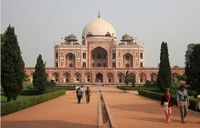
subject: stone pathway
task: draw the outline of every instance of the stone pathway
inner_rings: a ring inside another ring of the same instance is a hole
[[[4,116],[0,119],[2,120],[1,124],[2,128],[64,128],[96,128],[97,126],[98,114],[97,116],[98,106],[98,88],[94,86],[91,88],[92,92],[92,96],[90,104],[86,104],[85,99],[81,104],[77,104],[75,93],[75,91],[67,91],[66,95],[57,98],[49,101],[29,108],[15,113]],[[173,110],[172,120],[170,124],[167,124],[164,120],[164,113],[160,106],[160,102],[143,97],[138,96],[136,91],[126,92],[120,90],[114,87],[102,87],[103,93],[106,101],[110,109],[110,112],[113,119],[118,128],[181,128],[195,128],[200,127],[200,113],[190,111],[186,119],[187,123],[185,124],[180,123],[179,111],[177,107],[174,107]]]
[[[77,104],[75,93],[75,91],[67,91],[65,95],[49,101],[32,107],[3,117],[1,118],[2,122],[2,128],[96,128],[97,126],[97,106],[98,102],[97,98],[98,98],[97,88],[96,87],[92,88],[92,98],[90,103],[86,105],[85,98],[83,100],[81,104]]]
[[[111,114],[114,120],[117,127],[122,128],[200,128],[200,117],[200,113],[196,112],[190,110],[188,116],[187,114],[186,124],[184,124],[180,123],[180,120],[178,107],[173,107],[172,114],[172,119],[170,124],[167,124],[164,119],[165,118],[163,110],[160,106],[160,102],[147,98],[138,95],[136,91],[126,92],[113,87],[103,87],[102,89],[104,93],[105,99],[106,100],[111,112]]]

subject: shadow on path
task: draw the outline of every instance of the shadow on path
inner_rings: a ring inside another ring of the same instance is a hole
[[[55,120],[36,120],[32,121],[2,121],[1,123],[1,127],[4,128],[49,128],[47,127],[56,128],[96,128],[96,126],[94,125],[90,125],[78,123],[69,122],[65,121]]]
[[[159,118],[147,117],[131,117],[131,119],[136,120],[148,121],[153,122],[161,122],[166,124],[166,120],[165,122],[164,117],[163,119]],[[175,119],[171,119],[171,123],[178,123],[182,124],[180,120]],[[186,124],[200,124],[198,122],[192,121],[186,121]]]

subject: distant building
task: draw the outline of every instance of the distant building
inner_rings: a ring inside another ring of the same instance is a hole
[[[115,30],[111,24],[99,17],[98,18],[88,23],[85,27],[82,32],[82,43],[80,44],[77,39],[75,35],[72,34],[65,37],[63,41],[59,42],[59,44],[55,46],[55,67],[46,68],[47,75],[49,80],[54,80],[58,83],[67,84],[74,84],[78,83],[89,84],[101,83],[108,84],[123,84],[125,76],[126,71],[129,71],[130,75],[136,82],[136,84],[144,84],[147,80],[152,81],[156,81],[158,70],[158,68],[144,68],[144,47],[137,42],[136,38],[127,34],[124,34],[119,43],[117,40],[117,35]],[[33,73],[35,68],[26,68],[26,71],[29,76],[30,83],[32,80]],[[179,74],[183,74],[185,69],[176,67],[172,68],[172,72]]]

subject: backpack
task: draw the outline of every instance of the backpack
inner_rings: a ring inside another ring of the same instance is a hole
[[[77,91],[77,95],[80,96],[82,95],[82,92],[79,88]]]

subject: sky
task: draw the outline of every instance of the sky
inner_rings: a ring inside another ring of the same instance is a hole
[[[169,57],[171,66],[179,66],[181,67],[185,65],[185,52],[189,43],[200,43],[200,0],[1,0],[1,33],[4,33],[9,25],[14,26],[15,30],[21,50],[23,59],[26,67],[31,67],[35,66],[38,55],[42,54],[43,59],[46,63],[46,67],[54,67],[54,46],[60,42],[62,37],[64,37],[72,33],[78,37],[79,42],[81,42],[81,33],[86,24],[92,20],[97,18],[98,14],[99,10],[102,18],[112,24],[117,33],[117,40],[120,41],[122,35],[126,33],[135,37],[144,47],[144,60],[145,58],[144,67],[157,67],[160,60],[160,49],[162,41],[166,41],[168,44]]]

